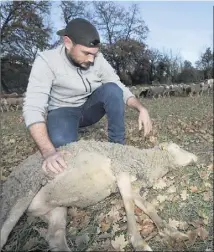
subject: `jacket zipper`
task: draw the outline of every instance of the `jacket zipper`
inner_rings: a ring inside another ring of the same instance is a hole
[[[90,88],[90,93],[92,90],[91,85],[88,79],[86,77],[86,79],[88,83]]]
[[[77,72],[81,78],[85,87],[86,92],[87,92],[87,88],[85,84],[84,80],[80,73],[79,72],[77,67]]]

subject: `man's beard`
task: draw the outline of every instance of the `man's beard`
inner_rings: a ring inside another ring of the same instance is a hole
[[[90,62],[88,63],[83,63],[83,65],[82,65],[76,61],[74,57],[73,58],[71,54],[67,52],[67,49],[66,51],[66,55],[68,59],[74,66],[79,67],[85,70],[86,70],[90,67],[91,63]]]

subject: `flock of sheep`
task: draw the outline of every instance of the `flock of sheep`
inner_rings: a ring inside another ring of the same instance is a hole
[[[194,83],[188,84],[180,83],[182,84],[170,85],[165,85],[153,86],[145,88],[136,94],[138,97],[151,98],[165,97],[174,96],[197,96],[205,94],[209,94],[213,92],[213,79],[210,79],[196,84]]]
[[[145,88],[141,89],[140,93],[139,88],[135,86],[131,87],[131,91],[139,98],[141,97],[148,98],[171,97],[169,96],[198,96],[200,95],[213,93],[213,79],[208,79],[204,81],[199,83],[183,84],[185,83],[170,85],[164,85],[152,86]],[[25,95],[25,93],[18,95],[17,93],[14,93],[10,94],[1,94],[1,101],[0,108],[1,112],[10,111],[16,111],[22,108]]]

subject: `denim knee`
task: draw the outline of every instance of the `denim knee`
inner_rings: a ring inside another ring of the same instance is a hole
[[[110,83],[106,83],[103,85],[104,95],[114,97],[118,99],[123,99],[123,92],[121,88],[115,83],[113,82],[108,82]]]
[[[61,146],[63,146],[70,143],[75,142],[77,141],[77,137],[73,136],[67,136],[64,134],[56,134],[52,136],[50,136],[51,141],[55,148],[57,148]]]

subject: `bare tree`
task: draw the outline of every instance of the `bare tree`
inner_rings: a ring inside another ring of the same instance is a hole
[[[59,6],[62,11],[62,15],[61,16],[66,25],[69,21],[74,18],[81,17],[86,18],[87,15],[86,8],[88,4],[88,2],[80,1],[61,1],[60,5]]]
[[[141,42],[146,39],[149,30],[144,21],[140,16],[139,9],[137,4],[132,4],[127,11],[123,6],[118,3],[110,1],[102,1],[98,2],[93,0],[93,7],[94,11],[91,17],[92,22],[94,23],[102,34],[105,43],[112,45],[117,41],[122,39],[125,40],[134,39]]]
[[[213,57],[213,52],[212,52],[210,47],[208,47],[205,51],[205,52],[201,54],[199,59],[200,60],[196,61],[196,65],[199,69],[203,71],[205,79],[214,78],[213,67],[213,62],[214,64]]]
[[[31,65],[34,60],[38,50],[43,50],[49,48],[50,44],[49,41],[51,30],[48,20],[51,4],[47,1],[6,1],[1,3],[1,10],[0,12],[1,22],[1,79],[3,84],[2,87],[6,93],[11,91],[9,90],[16,88],[20,89],[20,86],[26,88],[28,77]]]
[[[31,63],[34,59],[38,49],[42,50],[49,47],[49,40],[51,32],[50,24],[46,21],[47,17],[50,13],[50,9],[51,5],[49,1],[12,1],[1,3],[1,48],[3,53],[3,57],[7,55],[14,56],[18,56],[28,60]]]

